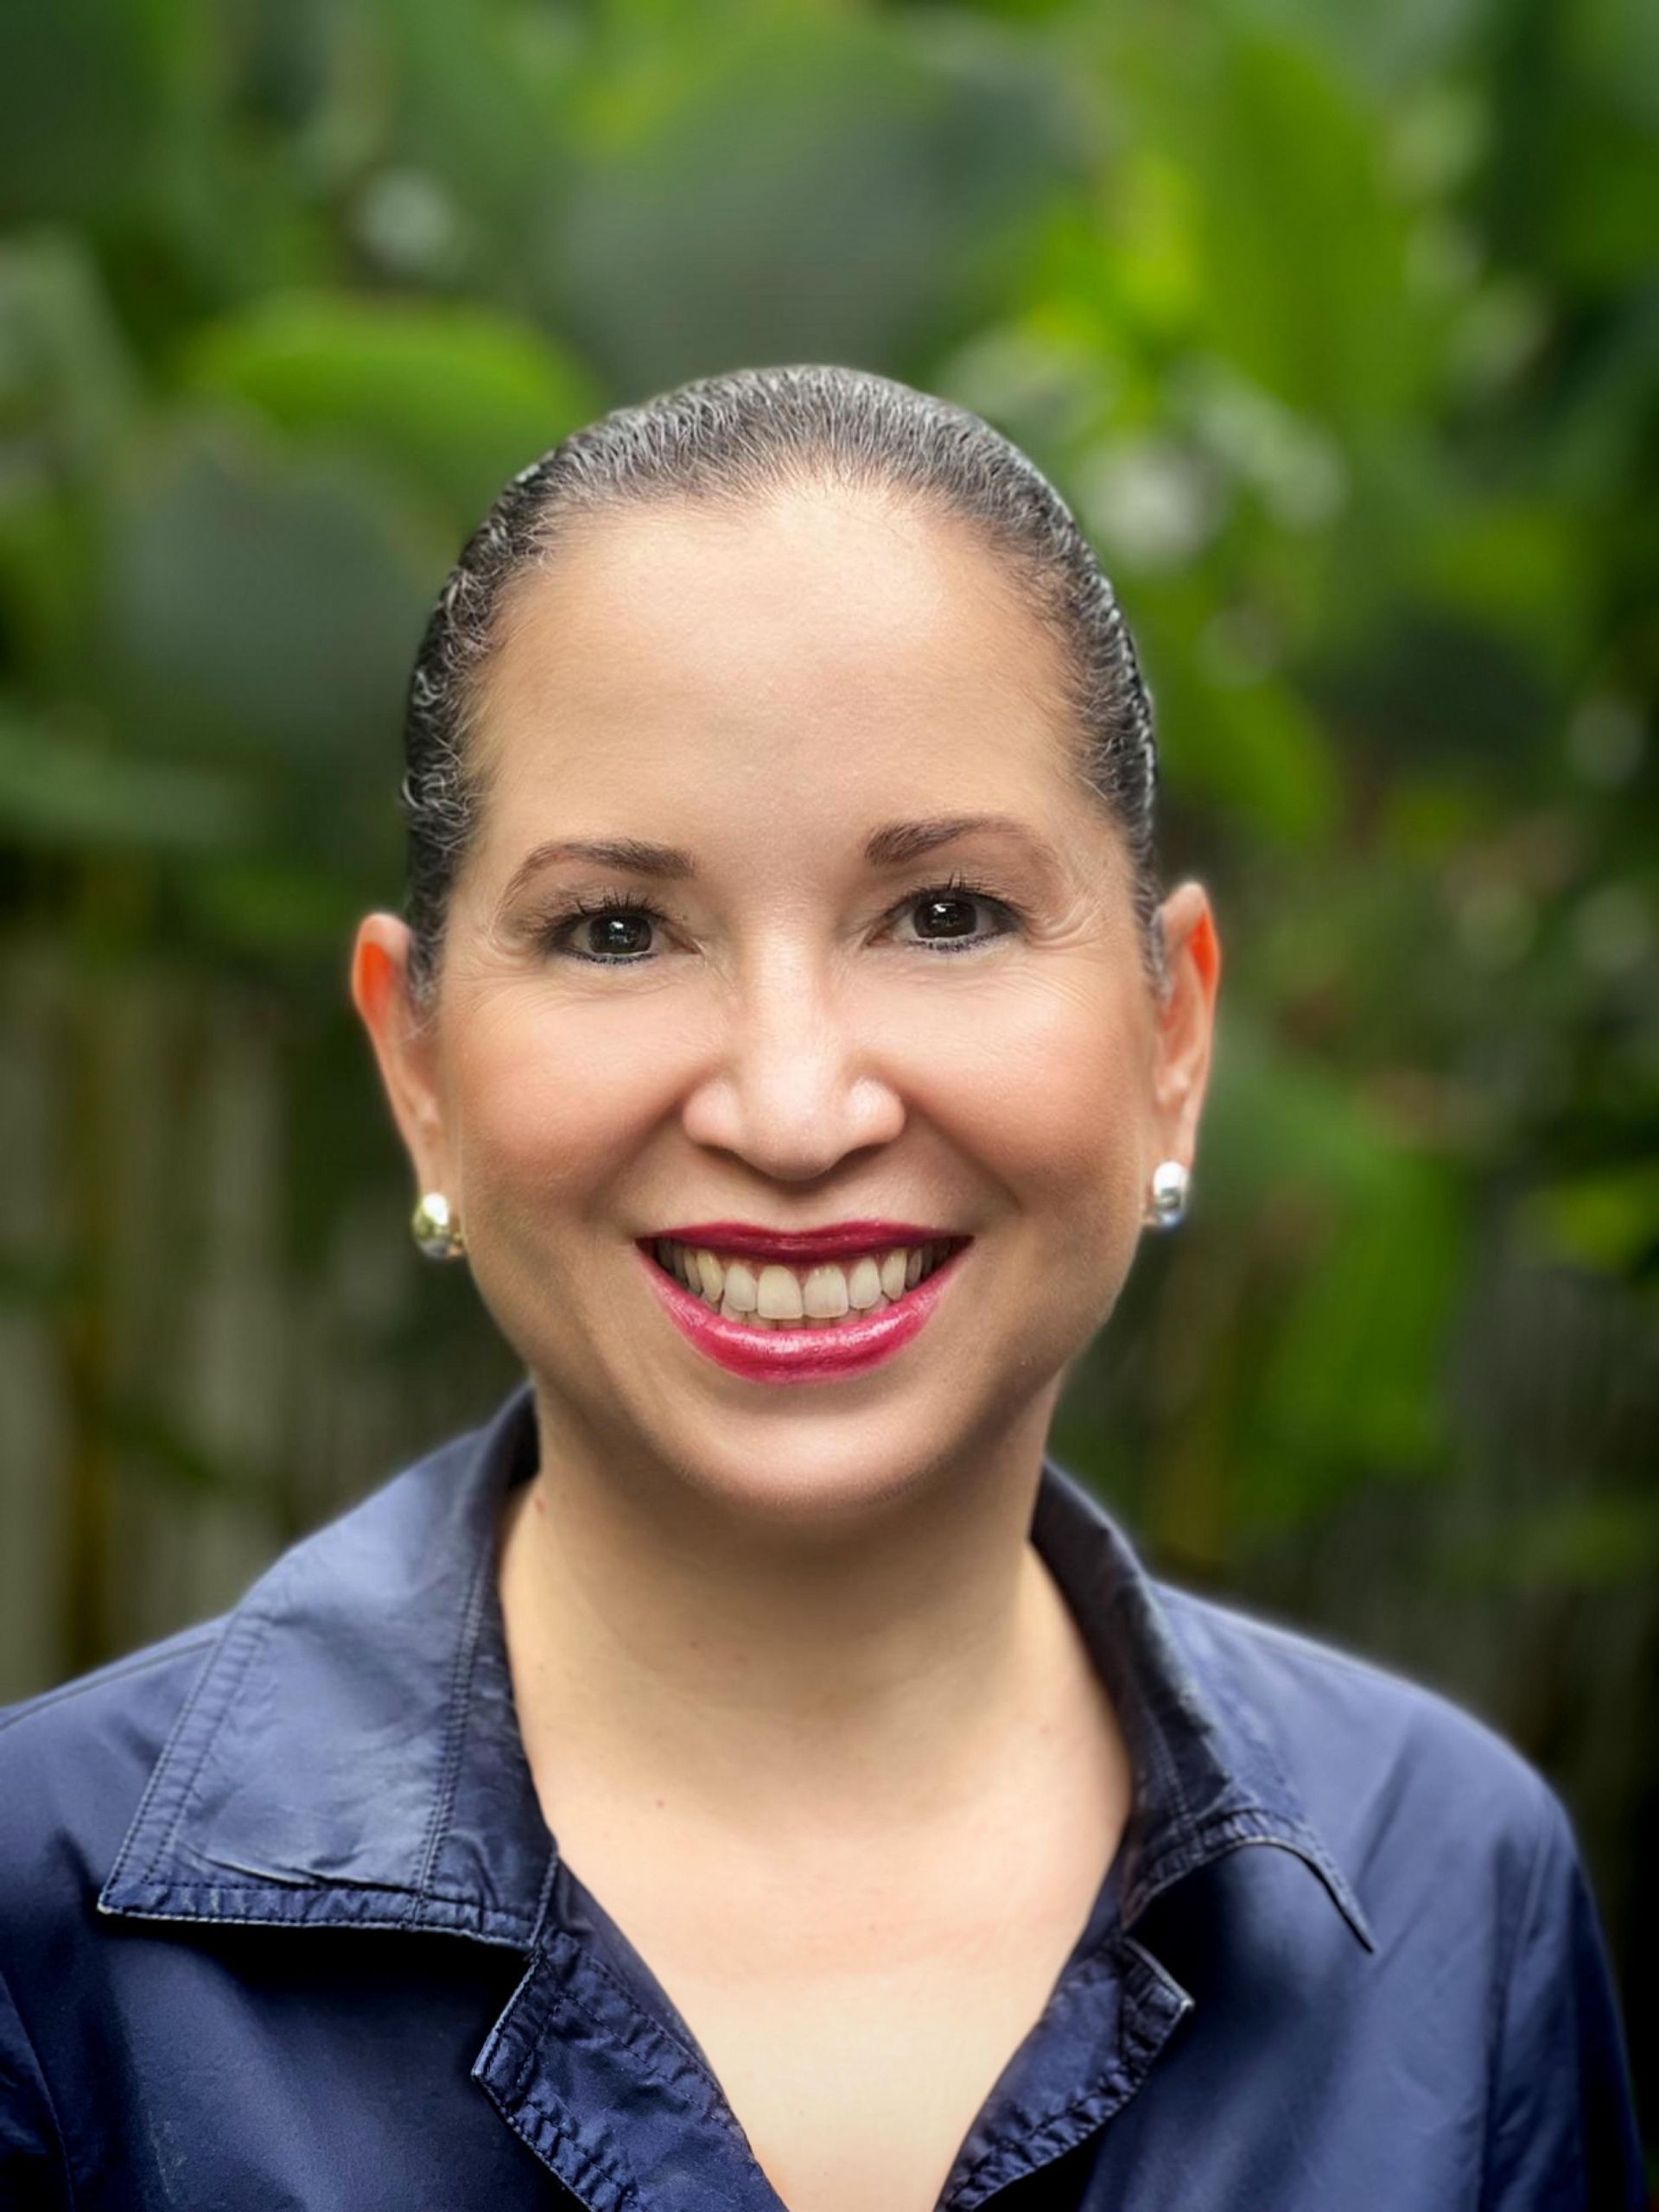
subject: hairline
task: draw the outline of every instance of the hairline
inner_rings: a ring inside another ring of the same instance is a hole
[[[779,461],[776,480],[700,486],[630,485],[593,493],[580,486],[554,514],[538,517],[532,546],[499,587],[485,644],[457,687],[456,747],[464,795],[474,810],[474,830],[481,823],[499,762],[479,740],[489,710],[492,676],[498,671],[515,621],[537,581],[589,543],[622,532],[632,514],[709,517],[737,524],[796,495],[841,492],[927,522],[984,556],[977,566],[1011,611],[1039,624],[1059,673],[1055,689],[1038,702],[1044,713],[1057,720],[1066,778],[1076,793],[1105,822],[1120,846],[1128,843],[1116,810],[1086,772],[1090,734],[1078,700],[1073,651],[1033,563],[982,518],[965,512],[941,493],[849,468],[829,454],[785,456]]]

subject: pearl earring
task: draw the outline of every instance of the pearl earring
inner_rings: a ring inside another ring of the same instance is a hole
[[[448,1198],[442,1192],[435,1191],[423,1194],[411,1217],[411,1232],[419,1249],[429,1258],[442,1262],[460,1257],[466,1249],[463,1235],[454,1217]]]
[[[1144,1225],[1160,1230],[1172,1230],[1179,1224],[1185,1213],[1190,1187],[1189,1170],[1179,1161],[1172,1158],[1158,1163],[1152,1178],[1150,1203],[1142,1217]]]

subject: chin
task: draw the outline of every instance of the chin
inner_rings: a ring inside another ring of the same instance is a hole
[[[972,1436],[961,1429],[962,1407],[881,1404],[811,1413],[796,1402],[809,1393],[791,1388],[767,1394],[791,1402],[776,1412],[756,1409],[745,1421],[699,1418],[671,1437],[663,1433],[660,1414],[646,1446],[690,1491],[750,1523],[779,1529],[853,1525],[904,1504],[972,1446]]]

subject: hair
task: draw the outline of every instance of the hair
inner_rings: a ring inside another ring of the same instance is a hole
[[[1061,644],[1078,741],[1073,760],[1083,791],[1104,808],[1127,847],[1143,960],[1155,989],[1166,983],[1154,841],[1157,760],[1152,701],[1116,595],[1064,499],[1020,448],[971,411],[877,374],[831,365],[744,369],[687,383],[578,429],[514,476],[494,500],[440,591],[416,653],[405,709],[405,771],[399,796],[408,834],[406,917],[412,936],[409,988],[421,1007],[434,997],[452,886],[477,828],[483,791],[472,739],[484,664],[499,645],[510,588],[555,551],[564,525],[630,505],[687,502],[741,509],[792,488],[830,484],[906,499],[924,510],[966,523],[1007,566],[1023,601]]]

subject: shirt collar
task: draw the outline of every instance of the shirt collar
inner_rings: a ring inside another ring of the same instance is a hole
[[[518,1732],[495,1583],[497,1510],[505,1488],[532,1473],[537,1453],[532,1392],[521,1383],[485,1427],[453,1440],[281,1557],[227,1617],[162,1752],[98,1901],[101,1912],[148,1919],[433,1929],[518,1949],[531,1948],[556,1865]],[[1116,1525],[1072,1475],[1045,1458],[1032,1527],[1033,1540],[1065,1595],[1112,1695],[1133,1763],[1135,1808],[1120,1853],[1122,1920],[1131,1927],[1153,1899],[1194,1869],[1243,1844],[1276,1845],[1306,1864],[1363,1944],[1373,1939],[1347,1881],[1308,1821],[1274,1745],[1269,1716],[1250,1707],[1205,1637],[1168,1607]]]

